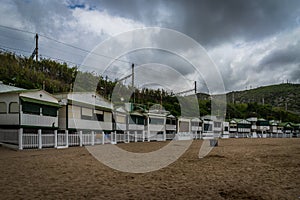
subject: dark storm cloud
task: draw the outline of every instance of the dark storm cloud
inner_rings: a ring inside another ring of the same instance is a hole
[[[300,81],[300,64],[299,64],[295,66],[295,70],[291,71],[290,75],[290,79],[288,79],[292,82],[294,82],[299,83]]]
[[[106,8],[112,14],[130,18],[136,20],[140,20],[151,26],[155,26],[159,22],[162,26],[180,31],[192,37],[205,46],[217,45],[221,42],[227,41],[232,41],[236,39],[251,40],[255,40],[263,38],[273,34],[277,31],[297,26],[297,17],[300,13],[299,7],[300,2],[296,0],[291,0],[287,2],[279,0],[253,0],[249,1],[233,0],[220,1],[216,0],[205,0],[195,1],[189,0],[185,1],[181,0],[143,1],[126,1],[116,0],[114,1],[99,1],[96,5],[100,8]],[[90,1],[91,6],[96,2]]]
[[[300,62],[300,39],[296,44],[292,44],[287,46],[287,47],[279,49],[277,49],[272,52],[261,61],[260,64],[261,67],[266,67],[270,69],[272,69],[272,67],[280,67],[286,65],[299,64]]]
[[[217,65],[224,79],[226,90],[238,90],[250,85],[265,85],[288,79],[300,82],[299,77],[300,62],[299,58],[300,46],[300,1],[296,0],[283,1],[279,0],[184,0],[101,0],[97,1],[91,0],[28,0],[24,1],[14,0],[3,0],[0,9],[0,25],[9,26],[45,35],[80,48],[91,50],[100,43],[111,36],[137,28],[152,26],[174,29],[187,35],[205,47],[209,55]],[[40,37],[40,53],[52,57],[75,62],[80,64],[84,59],[87,53]],[[182,74],[187,75],[193,74],[185,61],[179,61],[177,57],[166,55],[158,51],[154,52],[148,52],[142,54],[128,55],[129,62],[141,62],[141,57],[145,61],[162,63],[171,66]],[[0,45],[28,51],[27,53],[19,52],[27,57],[34,48],[34,34],[29,34],[12,31],[8,32],[0,28]],[[170,46],[176,46],[180,42],[175,40]],[[81,70],[94,70],[91,68],[82,68]],[[154,42],[164,44],[164,40]],[[111,49],[119,47],[111,45]],[[189,52],[185,46],[183,50]]]

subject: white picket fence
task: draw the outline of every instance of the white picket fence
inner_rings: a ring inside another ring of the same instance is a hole
[[[114,144],[123,142],[125,143],[134,142],[157,141],[163,141],[175,139],[177,140],[190,139],[202,139],[206,137],[220,137],[220,133],[205,133],[201,134],[191,133],[182,133],[174,134],[176,133],[161,134],[153,133],[148,135],[146,131],[140,132],[132,132],[118,133],[114,132],[108,133],[96,133],[92,131],[85,133],[81,131],[69,133],[67,130],[63,133],[57,133],[57,130],[49,131],[45,132],[44,134],[42,130],[35,130],[31,132],[23,132],[23,129],[0,129],[0,143],[4,143],[6,144],[13,145],[20,149],[29,149],[54,148],[76,146],[94,145],[101,144]],[[260,134],[260,133],[256,135],[259,138],[283,138],[300,137],[300,133],[294,134],[277,133],[275,134]],[[230,137],[239,138],[250,138],[253,136],[250,134],[246,134],[230,133]]]

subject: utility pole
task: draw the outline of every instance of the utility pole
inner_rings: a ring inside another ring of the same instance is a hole
[[[134,63],[132,63],[132,81],[133,95],[133,103],[135,103],[135,95],[134,82]]]
[[[104,89],[104,96],[106,96],[107,90],[107,82],[108,78],[107,74],[105,78]]]
[[[35,52],[36,58],[36,62],[38,62],[38,34],[36,33],[35,37],[36,43]]]
[[[194,86],[195,94],[197,94],[197,81],[194,81]]]
[[[134,64],[132,64],[132,88],[134,88]]]
[[[36,62],[38,62],[38,35],[36,32],[35,39],[35,45],[36,43],[35,48],[31,56],[29,57],[32,59],[34,59],[34,56],[36,58]]]

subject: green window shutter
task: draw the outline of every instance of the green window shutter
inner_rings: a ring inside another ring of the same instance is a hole
[[[46,116],[50,116],[55,117],[57,116],[57,112],[58,108],[57,107],[47,106],[43,105],[42,108],[42,114]]]
[[[23,102],[22,105],[22,109],[23,113],[32,114],[34,114],[39,115],[40,113],[40,105],[32,103],[27,102]]]

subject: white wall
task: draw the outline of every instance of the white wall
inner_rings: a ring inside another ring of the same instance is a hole
[[[19,105],[19,98],[18,94],[14,93],[2,93],[4,94],[0,94],[0,102],[4,102],[6,103],[7,113],[0,114],[0,125],[19,125],[19,113],[9,113],[9,104],[12,102],[17,102]],[[20,106],[19,107],[20,109]]]

